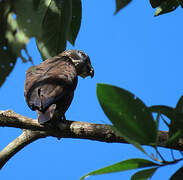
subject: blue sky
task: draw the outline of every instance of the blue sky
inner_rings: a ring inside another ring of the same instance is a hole
[[[110,123],[101,109],[96,96],[96,84],[100,82],[119,86],[130,91],[143,100],[147,106],[161,104],[174,106],[183,92],[182,75],[183,62],[182,57],[183,27],[182,22],[183,16],[181,7],[171,13],[157,17],[153,17],[154,11],[151,7],[148,1],[143,0],[139,1],[134,1],[115,16],[113,14],[115,10],[115,1],[94,0],[92,1],[82,1],[83,5],[83,15],[81,27],[76,43],[75,48],[68,44],[67,49],[73,48],[84,50],[90,57],[93,66],[95,70],[95,78],[80,79],[77,88],[73,102],[66,115],[68,119],[98,123]],[[0,174],[0,179],[32,180],[32,178],[48,180],[49,179],[77,180],[83,175],[91,171],[126,159],[139,157],[146,158],[143,154],[130,145],[120,144],[111,144],[85,140],[67,139],[62,139],[59,141],[55,138],[48,138],[39,140],[29,145],[18,153],[5,165]],[[19,58],[13,71],[0,89],[1,100],[0,105],[1,110],[11,109],[18,113],[32,118],[36,118],[36,113],[30,110],[27,106],[24,100],[23,91],[25,76],[25,71],[32,65],[29,63],[23,64]],[[0,128],[0,134],[1,138],[0,145],[1,149],[18,136],[22,132],[18,129],[8,128]],[[130,179],[130,177],[135,171],[96,176],[87,178],[93,180]],[[171,166],[158,170],[152,179],[168,179],[181,164],[180,162],[175,168]],[[35,45],[34,38],[28,45],[28,49],[36,65],[42,61]],[[167,158],[171,158],[169,150],[161,149],[163,155]],[[162,124],[160,129],[166,129]]]

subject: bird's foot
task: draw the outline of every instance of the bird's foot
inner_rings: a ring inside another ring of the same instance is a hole
[[[63,131],[65,129],[67,120],[66,119],[65,115],[60,118],[62,119],[57,122],[57,126],[59,127],[59,130]]]
[[[53,118],[52,120],[53,121],[51,121],[54,127],[55,128],[59,131],[63,131],[65,129],[67,120],[66,119],[65,115],[64,115],[60,117],[59,116],[55,116],[54,120]],[[62,137],[57,137],[58,140],[62,139],[60,138]]]

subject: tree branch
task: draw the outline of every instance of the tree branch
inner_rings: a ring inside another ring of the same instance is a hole
[[[85,122],[69,121],[63,122],[59,124],[59,128],[57,127],[46,126],[40,125],[37,121],[18,114],[10,110],[5,111],[0,111],[0,127],[12,127],[24,129],[22,134],[13,141],[0,152],[0,170],[6,162],[15,154],[27,145],[36,140],[40,138],[44,138],[48,136],[51,136],[59,138],[67,138],[86,139],[112,143],[128,143],[124,139],[115,133],[109,125],[103,124],[97,124]],[[158,146],[178,150],[183,150],[183,141],[181,138],[178,143],[173,145],[167,145],[168,135],[168,131],[159,131],[158,140]]]
[[[47,133],[44,131],[35,131],[27,130],[23,130],[23,133],[13,141],[6,146],[0,153],[0,169],[4,166],[7,161],[15,154],[22,149],[27,145],[36,140],[40,138],[43,138],[47,136]]]

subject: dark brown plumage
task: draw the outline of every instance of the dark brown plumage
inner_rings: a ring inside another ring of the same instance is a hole
[[[25,83],[24,92],[25,99],[28,105],[32,110],[36,110],[38,114],[38,123],[42,124],[54,118],[52,117],[58,116],[64,118],[64,115],[71,103],[74,95],[74,91],[77,85],[78,75],[84,78],[89,75],[93,78],[94,71],[91,65],[89,57],[82,51],[78,50],[68,50],[56,56],[46,60],[37,66],[34,66],[28,69],[26,75],[26,79]]]

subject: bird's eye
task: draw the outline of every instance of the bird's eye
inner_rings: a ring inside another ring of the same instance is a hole
[[[80,53],[82,56],[86,56],[84,52],[80,51]]]

